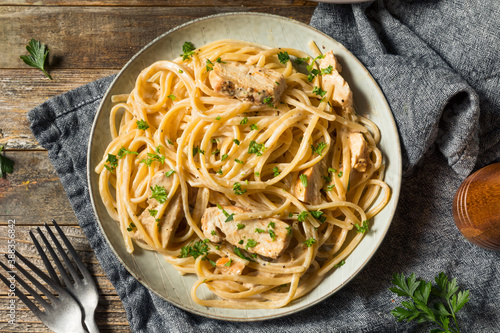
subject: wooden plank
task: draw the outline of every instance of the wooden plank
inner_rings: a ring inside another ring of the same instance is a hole
[[[0,226],[0,255],[7,253],[13,254],[12,252],[21,254],[47,274],[44,264],[29,235],[30,229],[34,234],[42,245],[43,244],[39,236],[34,227],[23,226],[19,224],[17,219],[15,226]],[[99,290],[99,295],[116,295],[116,290],[110,282],[102,267],[101,267],[82,230],[78,227],[62,226],[63,230],[73,246],[76,250],[80,258],[91,274],[93,276]],[[8,294],[9,288],[4,284],[0,282],[0,296]],[[11,248],[8,243],[11,234],[13,235],[15,242],[11,242]],[[47,233],[43,227],[41,229],[48,238]],[[50,239],[50,243],[55,250],[55,247]],[[2,262],[7,262],[2,258]],[[17,271],[14,266],[13,271]],[[46,284],[40,280],[44,286]],[[54,268],[57,269],[54,263]],[[47,253],[49,258],[51,256]]]
[[[19,299],[15,298],[15,326],[8,322],[10,312],[9,303],[12,298],[5,296],[0,296],[0,332],[44,332],[51,332]],[[99,303],[95,315],[96,322],[101,332],[130,332],[129,325],[122,302],[118,296],[104,296],[99,299]]]
[[[28,111],[50,98],[100,78],[116,73],[119,70],[111,69],[101,69],[83,70],[79,69],[65,70],[54,70],[50,72],[54,80],[47,79],[40,71],[29,69],[0,69],[0,120],[0,145],[5,145],[6,149],[42,149],[33,136],[29,127],[29,122],[27,118]]]
[[[142,0],[107,0],[105,1],[99,0],[17,0],[0,0],[0,5],[26,5],[49,6],[130,6],[136,6],[141,7],[152,6],[171,7],[175,6],[194,7],[225,6],[267,6],[266,2],[258,0],[234,0],[230,1],[224,0]],[[314,2],[303,0],[273,0],[273,6],[293,6],[314,5]]]
[[[119,9],[110,7],[49,7],[27,6],[0,6],[0,42],[3,52],[0,62],[0,68],[27,68],[18,57],[26,53],[25,45],[32,38],[40,40],[47,44],[50,49],[48,64],[52,68],[121,68],[131,57],[150,41],[172,28],[193,19],[213,14],[231,12],[262,12],[289,17],[308,24],[315,5],[278,7],[273,6],[245,7],[230,7],[226,6],[210,7],[120,7]]]
[[[13,173],[0,180],[0,223],[5,225],[8,219],[16,219],[17,225],[25,225],[40,224],[44,222],[48,222],[54,219],[62,224],[77,225],[77,220],[66,196],[63,188],[53,166],[50,162],[46,151],[32,151],[28,152],[12,151],[5,154],[15,162]]]

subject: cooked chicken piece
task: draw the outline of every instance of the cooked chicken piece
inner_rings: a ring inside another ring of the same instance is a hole
[[[286,87],[285,77],[280,73],[274,70],[260,67],[227,62],[228,64],[214,63],[213,69],[210,73],[209,80],[213,89],[219,93],[239,99],[239,100],[251,102],[256,105],[278,105],[282,94]]]
[[[218,243],[224,240],[233,245],[246,250],[251,253],[255,253],[275,259],[278,258],[288,245],[291,238],[288,230],[289,224],[274,218],[260,219],[256,219],[241,221],[232,221],[224,222],[228,219],[224,213],[224,210],[228,215],[245,213],[243,209],[233,206],[222,206],[223,210],[216,207],[207,208],[204,213],[201,220],[204,235],[213,243]]]
[[[321,62],[320,66],[320,70],[326,69],[330,66],[332,66],[331,74],[322,74],[322,84],[326,91],[333,85],[334,87],[332,98],[334,106],[339,106],[348,112],[352,112],[352,92],[348,84],[340,74],[342,68],[332,51],[328,51],[325,55]]]
[[[332,149],[334,143],[332,138],[332,142],[328,151],[322,153],[327,155],[319,162],[300,173],[295,184],[294,190],[294,194],[300,201],[308,203],[312,205],[316,205],[321,203],[321,195],[320,190],[323,188],[325,181],[324,177],[327,173],[327,162],[330,158],[330,153]],[[305,187],[300,175],[305,175],[307,178],[307,185]]]
[[[351,168],[352,166],[351,179],[350,177],[351,182],[355,183],[359,181],[365,172],[371,168],[372,162],[370,158],[370,154],[371,150],[368,146],[366,141],[362,133],[358,132],[351,131],[348,136],[349,144],[351,155]]]
[[[164,249],[167,246],[172,234],[174,233],[179,223],[183,218],[181,194],[179,189],[172,198],[165,209],[164,213],[160,218],[156,212],[156,216],[152,216],[150,210],[154,210],[159,211],[161,204],[155,199],[150,198],[148,201],[149,206],[144,210],[138,218],[145,228],[150,236],[153,235],[155,228],[160,227],[161,242]],[[167,193],[168,193],[173,184],[173,177],[166,177],[164,170],[156,173],[151,180],[150,186],[154,188],[156,185],[165,187]],[[142,235],[136,230],[131,236],[139,240],[143,240]],[[151,196],[151,189],[149,189],[149,196]],[[159,218],[159,221],[155,220]]]
[[[230,260],[229,258],[225,257],[226,258],[222,258],[218,259],[216,263],[216,267],[220,269],[221,273],[225,275],[241,275],[245,267],[245,265],[243,261]]]

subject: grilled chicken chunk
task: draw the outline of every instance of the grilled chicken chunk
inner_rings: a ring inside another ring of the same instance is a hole
[[[294,191],[295,196],[301,201],[308,203],[312,205],[316,205],[321,203],[321,197],[320,190],[324,187],[325,180],[323,176],[327,174],[327,162],[334,143],[332,139],[329,151],[322,153],[327,155],[319,162],[300,173],[295,184]],[[300,178],[301,175],[305,175],[307,178],[307,186],[304,186],[304,184]]]
[[[144,210],[138,218],[150,235],[153,235],[155,228],[160,227],[161,242],[164,249],[167,246],[172,234],[174,233],[179,223],[183,217],[181,195],[180,191],[177,191],[171,199],[162,216],[156,222],[157,216],[152,216],[150,211],[153,210],[159,211],[161,204],[155,199],[150,198],[148,201],[149,206]],[[151,180],[150,186],[154,188],[156,185],[164,187],[168,193],[172,186],[173,181],[173,177],[166,177],[164,172],[160,171],[153,176]],[[133,235],[133,237],[139,240],[143,240],[142,235],[136,230]],[[149,196],[151,196],[151,188],[149,191]]]
[[[218,63],[214,63],[213,69],[209,75],[209,80],[213,89],[219,93],[239,99],[239,100],[251,102],[256,105],[275,105],[279,104],[281,96],[286,87],[285,77],[282,74],[274,70],[260,67],[227,62],[227,64]]]
[[[211,242],[216,243],[226,241],[233,245],[246,250],[251,253],[256,253],[266,257],[275,259],[279,257],[288,245],[291,238],[290,234],[288,230],[289,224],[274,218],[260,219],[256,219],[241,221],[231,221],[225,222],[227,218],[222,210],[217,207],[206,208],[201,220],[203,233]],[[238,214],[245,213],[245,211],[235,206],[221,206],[227,214]]]
[[[372,162],[370,158],[370,154],[371,150],[368,145],[362,133],[358,132],[351,131],[348,136],[349,144],[351,155],[351,165],[352,169],[351,176],[351,182],[356,183],[362,178],[363,174],[367,172],[372,167]]]
[[[331,74],[322,74],[322,84],[326,91],[332,86],[334,87],[332,98],[334,106],[339,106],[348,112],[353,112],[353,107],[352,105],[353,101],[352,96],[352,92],[348,84],[340,74],[342,68],[332,51],[328,51],[325,55],[321,62],[320,67],[321,70],[326,69],[330,66],[332,66]]]
[[[217,260],[216,265],[216,267],[220,270],[222,274],[227,275],[241,275],[246,265],[245,265],[243,261],[230,260],[229,258],[225,257]]]

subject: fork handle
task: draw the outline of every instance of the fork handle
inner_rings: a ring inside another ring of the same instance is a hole
[[[85,318],[85,324],[89,333],[100,333],[99,329],[96,323],[93,315],[91,316],[87,316],[87,318]]]

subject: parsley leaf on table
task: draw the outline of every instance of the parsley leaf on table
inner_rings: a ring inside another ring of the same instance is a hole
[[[4,148],[4,146],[0,146],[0,178],[3,178],[6,174],[7,173],[12,173],[13,171],[14,161],[5,156],[1,154],[1,152]]]
[[[26,47],[26,48],[30,55],[21,55],[20,58],[28,65],[42,70],[46,77],[52,80],[52,78],[45,69],[45,64],[47,56],[49,52],[49,48],[44,44],[34,39],[31,39]]]
[[[435,279],[437,287],[433,286],[431,282],[416,278],[415,274],[411,274],[407,279],[403,274],[394,273],[392,283],[396,286],[388,289],[400,296],[411,298],[411,301],[402,302],[402,307],[397,307],[390,312],[400,321],[406,320],[408,322],[415,320],[420,323],[431,322],[439,326],[439,329],[434,329],[430,332],[460,333],[456,314],[469,300],[469,290],[460,291],[455,279],[450,280],[442,271]]]

